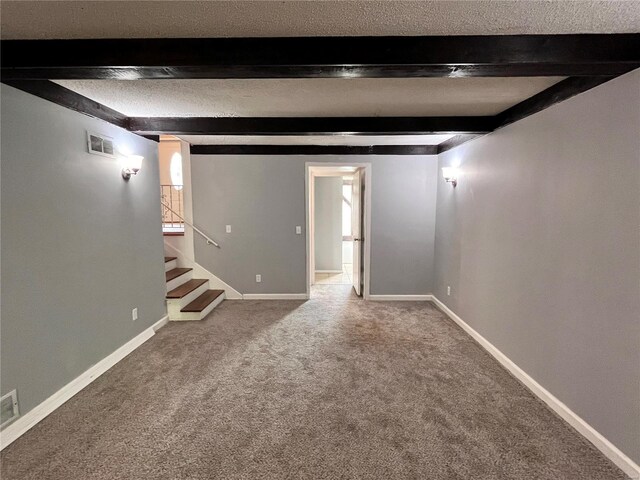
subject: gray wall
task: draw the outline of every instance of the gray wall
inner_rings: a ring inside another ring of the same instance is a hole
[[[640,71],[635,71],[440,156],[440,167],[460,162],[463,175],[456,189],[439,178],[436,239],[436,296],[541,384],[638,463],[640,453]],[[450,298],[446,293],[447,284],[453,289]]]
[[[432,290],[437,170],[437,157],[431,156],[251,156],[191,155],[194,223],[220,243],[221,249],[208,246],[199,238],[195,239],[196,261],[242,293],[306,293],[306,252],[305,235],[295,235],[295,225],[305,226],[305,162],[370,162],[372,166],[372,187],[371,294],[429,294]],[[232,234],[225,234],[225,224],[232,224]],[[262,284],[255,283],[256,273],[262,274]]]
[[[342,177],[316,177],[314,193],[315,199],[315,227],[314,231],[315,255],[315,270],[333,270],[342,271],[342,210],[343,196],[342,189],[343,181]]]
[[[108,124],[55,105],[2,84],[1,89],[2,156],[1,197],[1,265],[2,269],[1,394],[17,388],[22,415],[165,315],[163,261],[158,178],[157,144]],[[132,152],[144,155],[143,170],[128,183],[122,180],[118,160],[87,154],[86,129],[114,137],[116,144],[128,146]],[[130,320],[133,307],[139,308],[139,320]]]

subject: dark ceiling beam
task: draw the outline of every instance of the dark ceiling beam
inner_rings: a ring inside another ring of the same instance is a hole
[[[190,150],[191,154],[208,155],[436,155],[438,151],[438,145],[384,145],[362,146],[324,145],[191,145]]]
[[[515,122],[608,81],[616,77],[610,76],[570,77],[494,116],[470,117],[272,117],[249,118],[245,117],[224,118],[194,117],[129,117],[53,82],[44,80],[1,80],[6,84],[81,113],[106,121],[157,141],[161,133],[201,135],[383,135],[457,133],[457,135],[439,145],[436,153],[442,153],[475,138]],[[249,153],[255,146],[211,146],[219,149],[246,147]],[[271,146],[256,146],[265,149]]]
[[[500,113],[495,117],[496,123],[496,128],[500,128],[515,122],[533,114],[541,111],[553,105],[593,88],[616,77],[613,76],[596,76],[594,77],[570,77],[515,105]]]
[[[476,134],[460,134],[454,136],[438,145],[437,153],[440,154],[452,149],[478,137],[483,136]]]
[[[1,74],[3,79],[116,79],[199,78],[251,78],[440,77],[491,76],[598,76],[619,75],[640,66],[640,34],[576,34],[572,35],[511,35],[477,36],[244,38],[174,39],[7,40],[0,42],[2,59]]]
[[[158,132],[170,134],[195,135],[342,135],[412,135],[442,133],[486,133],[492,131],[495,125],[494,117],[478,116],[469,116],[465,117],[255,117],[130,117],[129,127],[131,131],[143,133],[154,133]]]
[[[50,101],[59,105],[92,117],[101,119],[118,126],[127,129],[129,128],[129,117],[108,107],[68,89],[48,80],[21,80],[11,81],[3,79],[2,82],[10,86]]]

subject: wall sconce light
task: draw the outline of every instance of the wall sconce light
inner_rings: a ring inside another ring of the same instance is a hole
[[[442,169],[442,173],[444,178],[446,182],[451,183],[452,183],[453,187],[457,187],[457,180],[459,175],[459,171],[457,168],[453,167],[443,167]]]
[[[127,155],[122,158],[122,164],[123,166],[122,171],[122,175],[124,179],[128,181],[132,175],[137,175],[141,168],[142,161],[144,157],[140,155]]]

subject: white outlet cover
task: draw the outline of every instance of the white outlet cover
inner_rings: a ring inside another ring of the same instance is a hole
[[[256,281],[257,283],[261,283],[261,276],[262,275],[258,274],[256,276]]]
[[[299,235],[303,232],[302,231],[301,226],[296,226],[296,234]]]
[[[231,233],[231,225],[226,225],[226,233]]]

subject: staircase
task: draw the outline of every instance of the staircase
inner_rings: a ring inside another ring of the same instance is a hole
[[[192,279],[193,272],[191,268],[178,268],[176,257],[165,257],[165,273],[167,289],[166,297],[169,321],[184,321],[201,320],[226,298],[224,290],[215,290],[209,289],[209,281],[204,279]]]

